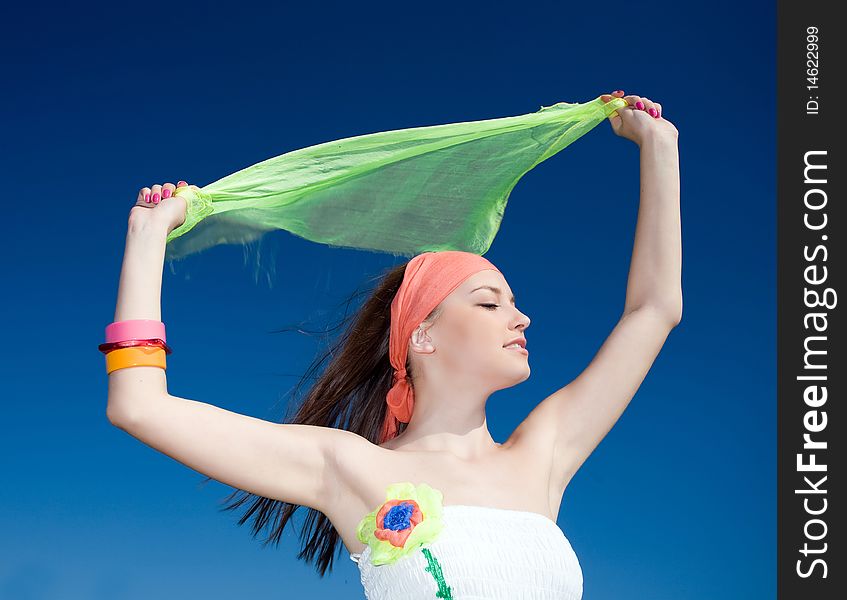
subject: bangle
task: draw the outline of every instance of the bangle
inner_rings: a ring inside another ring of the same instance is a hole
[[[121,348],[144,346],[149,347],[161,347],[168,355],[172,353],[172,349],[162,339],[156,338],[157,339],[137,340],[123,340],[101,344],[98,346],[98,350],[105,354]]]
[[[119,348],[106,354],[106,365],[107,375],[116,370],[136,366],[151,366],[166,369],[166,354],[163,348],[148,346],[135,346],[133,347]]]
[[[114,322],[107,326],[105,330],[106,343],[132,339],[140,340],[149,339],[159,339],[166,342],[165,324],[161,321],[146,319],[135,319]]]
[[[97,347],[106,357],[106,366],[107,374],[119,369],[135,366],[152,366],[166,369],[166,363],[165,357],[173,352],[166,342],[165,326],[162,321],[147,319],[133,319],[113,322],[105,328],[106,342]]]

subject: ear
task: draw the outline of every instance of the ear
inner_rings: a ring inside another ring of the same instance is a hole
[[[435,348],[432,340],[428,333],[428,328],[432,325],[426,326],[428,325],[421,324],[413,331],[410,339],[411,345],[410,349],[418,353],[429,354],[435,352]]]

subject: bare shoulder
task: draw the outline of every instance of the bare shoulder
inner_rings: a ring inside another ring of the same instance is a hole
[[[327,456],[327,474],[329,482],[321,510],[335,528],[349,552],[361,552],[364,546],[356,537],[357,526],[362,516],[371,511],[374,503],[378,501],[379,488],[377,482],[384,477],[390,478],[403,471],[397,467],[399,454],[371,442],[362,436],[346,430],[337,430]]]
[[[544,456],[548,455],[552,457],[553,447],[556,441],[553,428],[548,423],[553,417],[553,407],[548,403],[540,402],[524,419],[513,432],[504,446],[508,446],[513,453],[522,455],[527,453],[537,456]]]
[[[551,515],[556,515],[561,504],[562,496],[570,480],[557,476],[560,467],[556,464],[557,448],[556,450],[557,439],[555,431],[550,425],[550,420],[554,418],[552,412],[555,408],[549,403],[541,402],[524,419],[513,432],[505,444],[516,459],[524,464],[533,464],[537,470],[536,476],[543,474],[547,481],[546,486]]]
[[[366,509],[366,500],[371,492],[367,487],[372,475],[385,469],[392,458],[392,452],[373,443],[359,434],[345,430],[338,430],[338,435],[334,436],[327,457],[327,473],[331,484],[326,501],[326,514],[332,518],[336,516],[341,517],[342,513],[358,514]]]

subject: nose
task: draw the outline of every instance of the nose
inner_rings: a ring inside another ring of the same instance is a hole
[[[518,316],[515,326],[520,327],[524,330],[530,326],[531,320],[527,315],[516,309]]]

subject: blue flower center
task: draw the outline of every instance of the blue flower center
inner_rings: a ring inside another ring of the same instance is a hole
[[[389,529],[397,531],[405,529],[410,526],[410,518],[413,513],[415,507],[410,503],[402,503],[394,506],[385,514],[383,524],[385,529]]]

